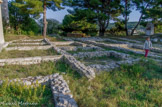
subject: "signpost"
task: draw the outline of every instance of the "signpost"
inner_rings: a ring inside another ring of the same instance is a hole
[[[3,26],[2,22],[2,18],[1,5],[3,1],[1,0],[0,1],[0,44],[4,44],[5,43],[4,39]]]

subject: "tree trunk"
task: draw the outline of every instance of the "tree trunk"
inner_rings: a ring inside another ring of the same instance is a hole
[[[138,22],[131,32],[131,35],[133,35],[135,30],[138,26],[140,23],[143,16],[143,12],[140,17]],[[147,3],[146,7],[144,9],[146,10],[147,9],[149,5],[153,0],[152,0],[148,3]]]
[[[125,0],[125,32],[127,37],[128,35],[128,29],[127,24],[128,20],[127,15],[127,0]]]
[[[134,32],[140,23],[143,16],[143,14],[141,14],[141,15],[138,22],[135,26],[131,32],[131,36],[132,34],[133,36]]]
[[[99,36],[102,37],[103,37],[105,32],[105,28],[100,28],[99,32]]]
[[[45,40],[46,37],[47,27],[46,14],[46,9],[47,3],[46,5],[46,0],[44,0],[43,9],[44,9],[43,12],[43,22],[44,26],[43,31],[43,36]]]

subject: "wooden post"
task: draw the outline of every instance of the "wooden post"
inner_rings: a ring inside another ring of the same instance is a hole
[[[0,44],[4,44],[5,43],[4,39],[3,26],[2,22],[2,18],[1,5],[3,1],[1,0],[0,1]]]

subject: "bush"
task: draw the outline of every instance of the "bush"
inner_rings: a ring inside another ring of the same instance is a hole
[[[30,36],[34,36],[36,34],[32,31],[28,31],[28,35]]]

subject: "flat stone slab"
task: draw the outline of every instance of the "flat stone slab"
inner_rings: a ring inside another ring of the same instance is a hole
[[[62,55],[56,55],[54,56],[42,56],[32,57],[22,58],[18,58],[4,59],[0,59],[0,66],[3,66],[7,64],[8,65],[25,65],[36,64],[40,63],[44,61],[46,62],[47,61],[56,61],[60,59],[61,59]]]
[[[57,47],[57,45],[61,46],[65,45],[69,45],[75,42],[73,41],[67,41],[63,42],[51,42],[52,45],[56,45]]]
[[[16,40],[16,41],[20,41],[29,42],[39,42],[44,40],[42,39],[24,39],[20,40]]]
[[[15,50],[21,50],[19,51],[26,50],[36,50],[34,49],[41,50],[46,50],[51,48],[51,46],[20,46],[16,47],[9,47],[4,50],[8,51]]]
[[[42,43],[37,42],[39,43],[36,42],[34,43],[12,43],[9,45],[47,45],[47,44],[42,42]]]

